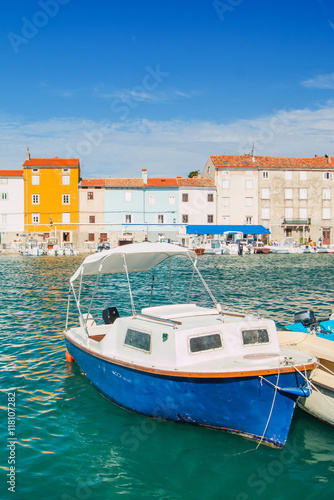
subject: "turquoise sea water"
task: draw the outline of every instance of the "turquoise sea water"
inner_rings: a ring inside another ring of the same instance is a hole
[[[290,500],[298,498],[313,499],[334,497],[334,429],[312,418],[297,408],[287,443],[283,450],[275,450],[262,445],[256,450],[256,443],[227,433],[186,425],[157,421],[123,410],[102,397],[92,386],[75,363],[70,364],[65,361],[65,348],[62,333],[65,322],[68,279],[82,261],[81,257],[34,258],[2,255],[0,259],[1,293],[0,324],[1,354],[1,463],[0,499],[63,499],[110,499],[116,498],[174,500],[233,499],[240,500],[257,499]],[[305,255],[201,256],[198,265],[217,298],[224,304],[259,312],[283,324],[293,322],[293,312],[312,307],[319,317],[331,311],[334,299],[333,280],[334,255]],[[7,406],[9,393],[15,393],[16,414],[15,433],[17,440],[15,447],[15,493],[8,491],[8,421]],[[103,295],[98,297],[98,307],[92,314],[99,314],[103,306],[116,305],[122,313],[129,312],[125,281],[118,281],[115,288],[102,280]],[[136,298],[142,305],[147,304],[143,298],[143,286],[147,280],[140,276],[132,278],[139,291]],[[178,289],[183,293],[184,275],[179,271],[176,277]],[[202,298],[202,288],[196,284],[193,298]]]

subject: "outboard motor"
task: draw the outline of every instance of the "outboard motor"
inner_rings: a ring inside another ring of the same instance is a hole
[[[294,314],[294,322],[296,323],[301,322],[304,327],[308,327],[317,323],[317,321],[313,310],[308,310],[306,311],[302,311]]]

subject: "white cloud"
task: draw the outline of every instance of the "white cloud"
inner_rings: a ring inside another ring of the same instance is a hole
[[[315,78],[303,81],[301,83],[304,87],[316,89],[334,89],[334,73],[329,73],[331,74],[327,74],[319,75]]]
[[[229,123],[216,123],[208,121],[195,121],[172,120],[168,121],[138,120],[99,122],[74,118],[56,118],[28,123],[17,117],[0,116],[0,169],[19,169],[25,158],[26,147],[29,146],[32,157],[80,157],[84,177],[110,176],[115,177],[139,177],[143,168],[147,168],[150,176],[166,176],[187,175],[190,171],[198,169],[202,171],[210,154],[242,154],[251,152],[253,141],[255,145],[255,155],[309,157],[326,153],[334,155],[333,146],[334,124],[334,102],[329,101],[325,106],[315,109],[283,110],[249,120],[239,120]]]

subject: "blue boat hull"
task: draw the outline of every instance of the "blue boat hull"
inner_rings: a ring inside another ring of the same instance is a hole
[[[92,383],[103,395],[120,406],[138,413],[155,418],[204,426],[241,434],[252,439],[259,440],[263,438],[263,442],[276,447],[282,447],[286,442],[298,395],[277,390],[275,395],[275,386],[277,382],[277,375],[267,375],[263,381],[257,374],[248,377],[238,376],[222,378],[205,378],[170,376],[142,371],[105,360],[75,346],[66,338],[68,351]],[[297,388],[306,384],[297,372],[280,373],[278,386],[283,387]]]

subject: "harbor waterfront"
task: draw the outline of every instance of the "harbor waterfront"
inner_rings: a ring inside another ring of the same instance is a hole
[[[124,498],[190,499],[279,499],[332,497],[334,493],[333,475],[334,429],[296,409],[286,445],[283,450],[275,450],[231,434],[197,427],[155,420],[121,409],[100,395],[81,372],[76,363],[66,363],[64,333],[68,282],[84,256],[30,258],[19,255],[1,255],[0,262],[2,292],[0,321],[2,346],[1,367],[2,416],[1,435],[2,439],[1,466],[2,471],[1,498],[11,498],[10,482],[14,477],[16,499],[107,499],[122,494]],[[312,309],[321,317],[333,310],[333,254],[270,254],[234,257],[227,256],[205,255],[199,257],[198,266],[221,305],[249,310],[275,320],[279,327],[292,322],[295,310]],[[15,394],[15,477],[8,462],[11,451],[6,445],[11,437],[7,421],[9,410],[9,394]],[[118,282],[118,308],[121,314],[130,314],[126,279]],[[201,286],[194,288],[200,302],[202,296]],[[130,277],[139,285],[142,277]],[[100,302],[100,310],[112,304]],[[107,292],[109,286],[106,280],[103,284]]]

